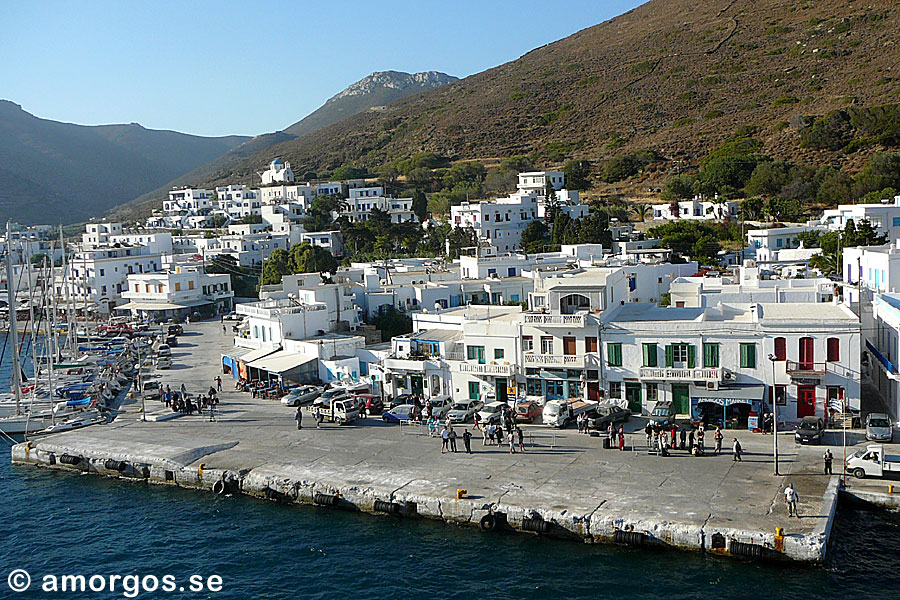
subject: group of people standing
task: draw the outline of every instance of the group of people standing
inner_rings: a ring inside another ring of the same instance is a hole
[[[205,407],[209,409],[209,421],[217,421],[216,412],[219,403],[218,396],[218,392],[221,391],[221,377],[217,376],[205,395],[200,395],[195,403],[187,392],[185,384],[181,383],[180,390],[173,391],[169,385],[166,385],[165,389],[161,391],[160,396],[166,407],[171,409],[174,412],[190,415],[195,413],[202,414]]]

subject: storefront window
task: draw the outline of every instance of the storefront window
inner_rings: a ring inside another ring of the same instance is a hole
[[[543,387],[543,382],[541,379],[537,379],[529,378],[526,385],[527,389],[527,394],[534,396],[544,396]]]
[[[617,399],[621,398],[622,389],[621,382],[609,382],[609,397]]]
[[[582,395],[582,387],[580,382],[572,381],[568,381],[568,397],[573,397],[580,398]]]
[[[547,391],[546,396],[548,398],[560,398],[564,396],[564,381],[558,380],[549,380],[545,382]]]

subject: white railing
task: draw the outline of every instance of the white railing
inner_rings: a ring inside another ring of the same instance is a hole
[[[723,368],[692,368],[656,367],[640,367],[639,378],[644,379],[677,380],[680,381],[722,381],[723,377]]]
[[[525,313],[522,315],[523,323],[527,325],[544,326],[559,326],[584,327],[587,313],[583,312],[573,314],[555,314],[533,313]]]
[[[514,375],[516,371],[515,365],[487,364],[481,364],[474,362],[454,362],[452,366],[452,370],[462,373],[469,373],[479,375],[498,375],[503,376]]]
[[[461,352],[446,352],[444,355],[444,359],[448,361],[462,361],[466,360],[465,353]]]
[[[584,367],[584,355],[568,355],[534,354],[526,353],[524,356],[524,364],[527,366],[561,366]]]

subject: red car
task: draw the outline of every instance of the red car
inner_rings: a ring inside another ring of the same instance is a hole
[[[381,414],[384,408],[383,400],[378,396],[370,394],[358,394],[353,396],[360,404],[361,410],[364,406],[366,415]]]
[[[515,409],[515,418],[517,422],[524,422],[533,423],[542,413],[542,409],[540,405],[532,401],[524,401],[516,404]]]

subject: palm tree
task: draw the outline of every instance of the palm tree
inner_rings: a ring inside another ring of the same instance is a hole
[[[643,223],[646,219],[652,216],[653,210],[651,205],[645,203],[636,204],[632,209],[635,215],[640,218]]]

